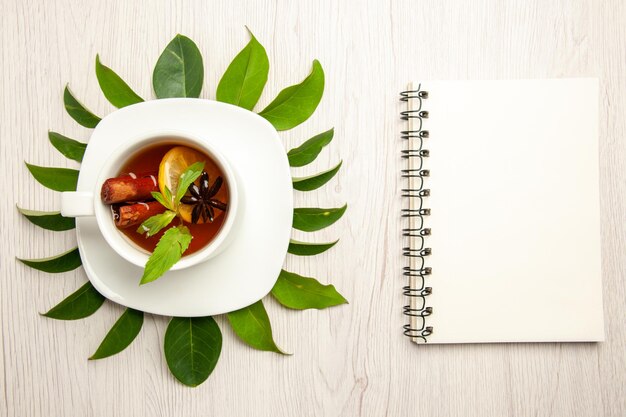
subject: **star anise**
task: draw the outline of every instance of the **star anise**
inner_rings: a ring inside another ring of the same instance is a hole
[[[218,176],[216,180],[210,186],[208,173],[203,171],[200,178],[200,187],[193,182],[188,188],[189,194],[185,195],[180,201],[184,204],[193,205],[192,214],[192,223],[197,224],[201,218],[204,223],[208,222],[213,222],[215,217],[214,208],[224,211],[227,209],[227,204],[216,199],[215,197],[222,185],[223,181],[222,177]]]

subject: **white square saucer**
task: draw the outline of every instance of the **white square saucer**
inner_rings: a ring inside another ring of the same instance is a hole
[[[293,211],[293,195],[290,171],[287,156],[276,131],[271,124],[257,114],[235,106],[210,100],[177,98],[148,101],[120,109],[105,117],[94,130],[83,159],[76,191],[92,191],[100,186],[95,182],[106,157],[125,141],[157,130],[175,130],[202,138],[211,146],[219,150],[228,161],[235,174],[240,195],[239,209],[232,242],[219,254],[205,262],[182,270],[168,272],[158,280],[145,285],[139,285],[143,270],[121,258],[104,240],[93,217],[76,218],[76,228],[79,248],[84,268],[92,284],[105,297],[119,304],[153,314],[186,317],[217,315],[245,307],[264,297],[274,285],[282,267],[290,239]]]

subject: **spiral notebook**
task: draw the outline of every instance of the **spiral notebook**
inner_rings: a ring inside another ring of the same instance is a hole
[[[604,337],[600,245],[598,123],[598,84],[596,79],[559,79],[555,80],[482,81],[440,81],[413,83],[402,94],[403,144],[403,223],[404,254],[407,260],[404,271],[407,322],[404,333],[417,343],[444,343],[602,341]]]

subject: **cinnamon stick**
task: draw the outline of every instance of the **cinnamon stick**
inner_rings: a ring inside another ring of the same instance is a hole
[[[101,191],[101,199],[106,204],[112,204],[124,202],[134,202],[153,199],[151,193],[159,190],[157,183],[157,173],[152,174],[147,174],[140,177],[135,175],[124,175],[114,178],[107,179],[102,186]]]
[[[154,201],[146,203],[141,203],[119,206],[113,206],[112,208],[113,216],[115,223],[118,228],[127,228],[139,225],[150,217],[157,214],[163,213],[166,209],[165,207],[158,202]]]

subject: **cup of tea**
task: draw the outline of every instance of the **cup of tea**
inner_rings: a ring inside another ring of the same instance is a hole
[[[106,241],[121,257],[138,266],[144,267],[152,251],[165,231],[170,227],[182,224],[188,228],[192,237],[190,245],[181,258],[171,269],[180,270],[203,262],[220,253],[232,239],[240,199],[236,176],[226,158],[217,150],[199,137],[178,131],[159,131],[126,142],[108,156],[90,192],[61,192],[61,214],[66,217],[95,216],[98,227]],[[199,178],[189,186],[180,202],[175,202],[176,214],[170,224],[152,236],[146,236],[148,230],[144,222],[149,218],[167,211],[162,197],[172,199],[168,193],[175,195],[180,175],[191,165],[197,162],[204,163],[203,171]]]

